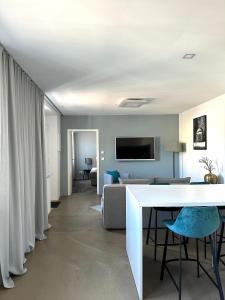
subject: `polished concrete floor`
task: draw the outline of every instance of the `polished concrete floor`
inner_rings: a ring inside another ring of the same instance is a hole
[[[97,193],[97,186],[95,186],[91,185],[91,180],[84,179],[86,180],[73,180],[72,188],[72,192],[75,193],[91,193],[89,192]]]
[[[59,207],[52,210],[49,221],[53,227],[47,233],[48,239],[37,243],[34,251],[27,256],[27,264],[28,272],[22,276],[14,277],[16,288],[10,290],[0,289],[0,300],[7,300],[129,300],[137,300],[138,298],[125,250],[125,231],[107,231],[102,228],[100,213],[89,207],[93,205],[99,204],[99,198],[92,192],[74,194],[70,197],[63,198]],[[172,300],[177,298],[177,293],[167,274],[163,282],[159,281],[161,250],[159,250],[157,262],[152,261],[153,249],[151,245],[144,248],[144,278],[145,284],[144,299]],[[219,299],[217,290],[203,273],[199,279],[196,278],[196,269],[193,263],[183,265],[183,299],[210,300]],[[221,267],[221,273],[225,290],[225,268]],[[170,256],[175,255],[176,251],[173,247],[169,252]],[[210,271],[211,267],[209,259],[205,265]],[[172,270],[177,273],[177,267],[174,263]]]

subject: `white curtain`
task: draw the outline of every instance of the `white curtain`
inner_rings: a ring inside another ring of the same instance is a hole
[[[44,122],[43,117],[44,94],[29,78],[12,58],[0,46],[0,138],[1,142],[0,155],[0,163],[1,177],[0,186],[0,270],[1,274],[0,279],[5,287],[10,288],[15,286],[9,274],[14,274],[18,275],[27,272],[24,266],[25,260],[25,254],[33,249],[35,244],[35,238],[40,239],[45,239],[44,230],[48,229],[47,207],[46,192],[44,132],[43,127]]]

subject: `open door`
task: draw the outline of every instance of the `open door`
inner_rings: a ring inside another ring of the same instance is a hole
[[[60,119],[60,115],[54,109],[46,100],[45,102],[44,109],[45,131],[45,144],[46,150],[45,148],[46,158],[46,171],[47,191],[48,213],[50,212],[51,208],[51,201],[59,201],[60,193],[60,156],[59,139],[60,125],[59,121]]]
[[[76,155],[78,155],[75,148],[75,144],[76,142],[78,146],[80,144],[76,141],[75,137],[75,133],[84,132],[94,132],[95,134],[96,143],[95,144],[96,150],[94,158],[95,160],[95,165],[97,170],[96,174],[93,178],[97,178],[97,194],[99,194],[99,133],[98,129],[68,129],[67,132],[67,152],[68,180],[68,187],[67,192],[68,190],[68,196],[72,195],[73,189],[73,181],[75,173],[75,166],[78,170],[79,164],[76,160]],[[83,169],[87,169],[88,168],[83,168]],[[83,170],[83,171],[87,171],[88,170]],[[80,170],[82,171],[82,168]]]
[[[72,189],[73,171],[73,145],[73,132],[68,130],[67,133],[67,137],[68,155],[68,167],[68,195],[69,197],[72,193]]]
[[[75,179],[75,174],[76,176],[75,172],[76,168],[75,153],[75,134],[76,133],[72,132],[72,184],[73,186],[73,182]]]

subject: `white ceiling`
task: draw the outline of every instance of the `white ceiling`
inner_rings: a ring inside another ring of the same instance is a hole
[[[165,114],[178,113],[210,99],[225,93],[225,0],[169,0],[60,0],[1,0],[0,11],[0,41],[46,93],[58,108],[65,114]],[[139,97],[156,98],[153,102],[141,108],[119,108],[118,105],[124,97]],[[185,60],[181,57],[187,53],[197,53],[193,60]]]

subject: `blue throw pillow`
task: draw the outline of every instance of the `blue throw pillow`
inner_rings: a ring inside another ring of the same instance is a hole
[[[119,180],[120,174],[117,170],[113,170],[111,171],[107,171],[105,172],[113,177],[113,183],[119,183]]]

